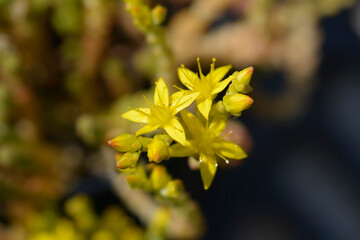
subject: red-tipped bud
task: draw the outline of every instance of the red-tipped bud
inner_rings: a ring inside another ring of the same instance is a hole
[[[234,79],[232,80],[233,86],[237,92],[242,93],[248,93],[252,91],[252,87],[249,84],[254,71],[253,67],[249,67],[239,72],[235,72],[234,75],[233,73]]]
[[[160,5],[158,5],[153,8],[151,13],[152,15],[153,20],[156,25],[160,25],[161,24],[165,21],[167,13],[167,9],[164,7]]]
[[[129,134],[125,133],[127,134],[122,134],[108,141],[108,144],[115,149],[120,152],[134,152],[139,150],[142,146],[140,142],[134,134]]]
[[[159,163],[164,160],[169,158],[169,146],[170,144],[160,135],[158,135],[154,137],[154,138],[148,146],[148,155],[149,161],[153,161],[157,163]]]
[[[119,158],[116,164],[116,167],[119,169],[134,168],[137,164],[141,152],[139,151],[137,152],[128,152],[118,157]]]
[[[225,106],[226,111],[236,116],[240,116],[242,111],[246,110],[247,109],[253,104],[253,100],[252,98],[248,96],[243,94],[237,93],[238,94],[229,95],[225,95],[223,98],[224,108]]]

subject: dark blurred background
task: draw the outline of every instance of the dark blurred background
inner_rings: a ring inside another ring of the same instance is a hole
[[[254,146],[249,157],[241,167],[219,171],[210,191],[203,192],[198,189],[191,189],[194,196],[198,198],[208,222],[208,230],[205,239],[232,239],[253,240],[264,239],[269,240],[296,239],[351,240],[360,239],[360,86],[360,73],[359,8],[359,3],[356,8],[343,11],[336,16],[323,19],[320,24],[324,35],[324,40],[321,50],[321,58],[320,65],[316,72],[317,83],[308,100],[308,107],[301,116],[279,123],[256,117],[250,109],[241,119],[248,128],[253,138]],[[275,94],[282,92],[281,74],[274,72],[259,74],[256,70],[252,81],[255,91],[260,88]]]

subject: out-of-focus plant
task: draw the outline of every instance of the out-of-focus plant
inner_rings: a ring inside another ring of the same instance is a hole
[[[59,212],[50,207],[40,212],[31,214],[26,220],[26,226],[29,233],[27,239],[32,240],[58,240],[62,239],[73,240],[118,240],[122,239],[139,240],[145,239],[145,233],[143,229],[137,225],[133,219],[126,215],[126,214],[119,206],[109,206],[98,216],[95,212],[90,199],[85,195],[78,195],[66,201],[64,209],[67,216],[60,216]],[[9,232],[10,236],[13,233]]]
[[[165,34],[165,29],[160,25],[164,23],[167,13],[167,9],[160,5],[157,5],[152,9],[146,4],[144,0],[125,0],[126,6],[125,4],[126,9],[132,16],[134,20],[134,23],[139,30],[146,36],[146,40],[150,48],[151,53],[150,54],[151,58],[147,58],[141,57],[145,54],[149,55],[147,51],[143,52],[137,59],[141,62],[143,58],[150,60],[140,65],[146,66],[145,71],[150,73],[150,76],[155,76],[155,78],[163,77],[167,82],[172,83],[175,81],[173,72],[174,68],[174,64],[170,49],[167,44]]]
[[[258,88],[254,93],[257,100],[254,110],[258,115],[275,120],[288,120],[302,113],[306,106],[307,100],[316,80],[314,75],[320,60],[320,49],[323,37],[320,27],[320,20],[325,17],[331,16],[352,5],[356,0],[251,0],[192,0],[171,18],[167,27],[168,41],[176,63],[190,64],[196,56],[204,59],[208,59],[214,56],[221,62],[230,62],[240,66],[252,65],[258,66],[267,71],[279,71],[284,77],[283,89],[275,94],[271,94]]]

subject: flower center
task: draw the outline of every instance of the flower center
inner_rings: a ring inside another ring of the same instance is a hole
[[[199,81],[196,81],[194,84],[194,90],[198,92],[202,95],[202,97],[206,98],[211,97],[211,92],[213,87],[211,81],[210,81],[211,79],[204,78]]]
[[[208,154],[213,154],[212,143],[215,140],[216,136],[216,135],[208,131],[205,131],[199,138],[197,142],[197,146],[200,150],[201,151]]]
[[[159,106],[155,105],[151,110],[151,121],[152,123],[160,126],[161,127],[162,127],[171,121],[171,120],[174,116],[175,115],[171,108],[164,106]]]

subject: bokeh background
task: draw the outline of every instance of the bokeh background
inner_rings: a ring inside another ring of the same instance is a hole
[[[210,189],[204,192],[199,172],[190,170],[186,159],[172,159],[164,164],[174,177],[182,179],[188,192],[199,205],[206,222],[206,230],[201,239],[281,240],[286,239],[355,240],[360,238],[360,2],[348,0],[295,0],[291,1],[263,0],[164,0],[154,1],[80,0],[0,0],[0,239],[12,240],[21,239],[143,239],[145,226],[135,213],[128,209],[111,170],[115,171],[115,162],[105,160],[116,156],[106,144],[107,140],[123,132],[134,132],[139,126],[122,120],[120,116],[129,106],[136,107],[145,103],[139,91],[151,96],[153,84],[160,75],[169,85],[178,84],[176,68],[182,64],[196,72],[196,58],[200,57],[205,73],[213,57],[217,58],[217,66],[231,64],[236,71],[252,65],[255,69],[252,81],[254,105],[239,118],[232,119],[234,131],[249,157],[236,166],[220,168]],[[146,5],[153,9],[158,3],[167,8],[167,15],[160,11],[152,14],[153,20],[146,19]]]

